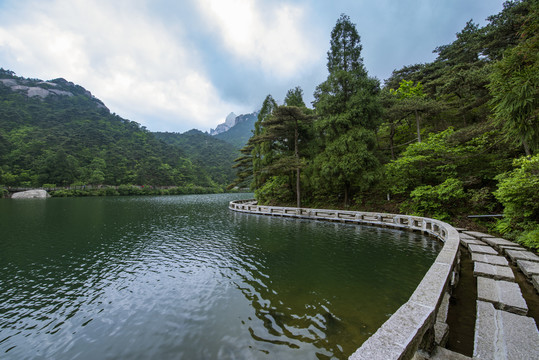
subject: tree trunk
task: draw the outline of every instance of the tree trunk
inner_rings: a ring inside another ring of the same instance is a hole
[[[344,187],[344,204],[345,208],[348,208],[349,206],[350,187],[350,184],[347,182],[345,182]]]
[[[297,165],[296,174],[296,191],[297,207],[300,208],[301,206],[301,198],[300,177],[300,163],[298,145],[298,140],[299,136],[298,131],[298,124],[296,119],[295,128],[294,143],[294,147],[295,157]]]
[[[420,116],[418,111],[416,109],[415,112],[416,122],[417,132],[417,136],[419,144],[421,142],[420,127]]]
[[[531,152],[529,147],[526,141],[527,140],[522,140],[522,144],[524,148],[526,155],[527,157],[531,156]]]
[[[395,160],[394,144],[394,140],[393,140],[395,132],[395,127],[394,123],[391,123],[390,132],[389,139],[390,137],[390,144],[391,154],[392,160]]]
[[[301,204],[300,185],[300,169],[298,164],[298,166],[296,176],[296,183],[297,201],[297,207],[300,208],[301,208]]]

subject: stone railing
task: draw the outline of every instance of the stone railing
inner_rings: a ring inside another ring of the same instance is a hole
[[[444,242],[444,246],[408,301],[404,304],[365,342],[348,358],[353,360],[364,359],[411,359],[418,350],[429,352],[447,336],[448,328],[446,322],[449,293],[458,280],[459,250],[459,234],[455,228],[444,222],[428,218],[414,216],[380,213],[334,210],[267,206],[258,205],[255,200],[230,201],[229,208],[235,211],[256,214],[328,221],[389,227],[420,232],[434,236]]]

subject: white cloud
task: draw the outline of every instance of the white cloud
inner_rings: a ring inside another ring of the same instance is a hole
[[[141,123],[151,130],[186,130],[193,127],[204,129],[215,126],[229,111],[237,111],[238,105],[222,101],[217,92],[200,67],[196,51],[186,45],[184,35],[168,31],[160,21],[150,18],[147,14],[145,1],[80,1],[66,0],[13,2],[8,12],[0,16],[0,54],[6,55],[6,59],[2,59],[2,66],[16,71],[24,76],[45,78],[62,77],[79,84],[91,91],[113,111],[122,116]],[[149,118],[160,122],[150,124]]]
[[[315,49],[316,40],[314,34],[305,30],[303,26],[306,9],[299,6],[290,4],[269,2],[268,6],[254,0],[199,0],[197,3],[209,26],[213,27],[215,34],[221,37],[226,48],[233,55],[253,66],[258,67],[271,76],[276,76],[282,79],[294,76],[305,68],[316,63],[319,59],[311,56],[321,51]]]

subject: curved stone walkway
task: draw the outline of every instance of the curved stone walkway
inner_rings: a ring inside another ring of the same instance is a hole
[[[528,308],[508,261],[512,261],[533,285],[537,291],[535,295],[539,297],[539,257],[521,246],[515,243],[483,233],[458,229],[461,244],[470,251],[474,267],[473,274],[477,281],[476,319],[474,340],[473,359],[539,359],[539,333],[535,319],[527,316]],[[471,359],[468,357],[438,347],[429,358],[434,359]]]
[[[292,217],[319,220],[392,227],[428,233],[444,241],[444,247],[408,302],[399,308],[349,359],[383,359],[471,359],[467,356],[444,349],[449,329],[446,323],[449,300],[448,288],[454,286],[458,280],[458,257],[460,244],[470,251],[474,267],[473,274],[477,279],[476,316],[473,359],[539,359],[539,332],[534,318],[527,316],[528,308],[508,261],[512,261],[536,288],[534,295],[539,299],[539,257],[515,243],[486,234],[454,228],[448,224],[432,219],[403,215],[332,210],[260,206],[253,200],[231,201],[229,208],[235,211],[264,215]]]

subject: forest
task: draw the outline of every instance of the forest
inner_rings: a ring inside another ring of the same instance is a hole
[[[36,187],[55,188],[59,187],[90,188],[114,187],[97,192],[102,195],[152,193],[150,189],[160,187],[160,193],[221,192],[233,179],[232,163],[238,152],[234,146],[195,130],[183,134],[173,133],[152,133],[139,124],[110,113],[108,109],[85,89],[61,79],[44,82],[38,79],[27,79],[16,76],[13,72],[1,69],[0,80],[15,81],[18,87],[29,87],[35,89],[52,89],[62,96],[31,97],[0,84],[0,191],[8,187]],[[55,195],[90,195],[93,193],[62,191]]]
[[[501,12],[488,18],[485,26],[481,27],[470,20],[451,43],[434,48],[436,59],[430,63],[416,64],[397,69],[382,83],[369,75],[361,56],[362,44],[355,25],[347,15],[341,15],[331,33],[330,49],[327,53],[327,79],[316,87],[312,109],[305,105],[301,86],[289,90],[282,104],[278,104],[270,94],[264,99],[252,136],[235,162],[237,177],[230,187],[250,187],[260,203],[312,207],[331,207],[407,213],[450,221],[457,225],[469,225],[471,220],[466,216],[476,214],[504,214],[500,220],[479,220],[474,224],[535,249],[539,249],[539,123],[538,114],[539,92],[539,2],[535,0],[507,1]]]

